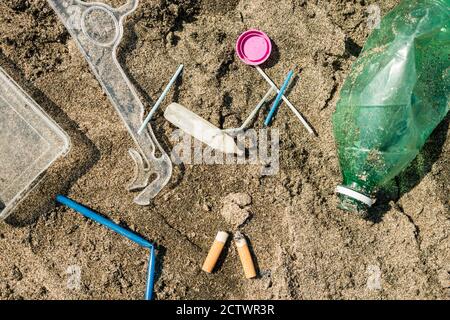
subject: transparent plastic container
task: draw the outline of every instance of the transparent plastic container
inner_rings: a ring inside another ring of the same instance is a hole
[[[0,66],[0,219],[6,218],[14,208],[39,181],[39,179],[48,168],[55,160],[69,151],[70,147],[70,140],[68,136],[4,71]]]

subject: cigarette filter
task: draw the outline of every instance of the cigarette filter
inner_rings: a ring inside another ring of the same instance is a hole
[[[230,235],[226,232],[219,231],[217,235],[213,244],[207,256],[203,265],[202,270],[208,273],[212,273],[213,270],[218,260],[227,240],[229,236]]]
[[[241,262],[243,266],[244,272],[247,279],[255,278],[256,276],[256,272],[252,257],[246,240],[244,236],[239,232],[236,232],[235,237],[235,241],[240,258]]]

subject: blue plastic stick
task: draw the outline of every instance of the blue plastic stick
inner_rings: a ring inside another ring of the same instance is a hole
[[[147,300],[152,300],[153,296],[154,283],[155,273],[156,258],[154,246],[153,245],[150,249],[150,255],[148,265],[148,273],[146,289],[145,298]]]
[[[86,217],[95,221],[117,233],[140,245],[141,246],[149,248],[152,248],[153,246],[150,242],[144,239],[140,236],[124,228],[108,219],[104,217],[84,206],[62,195],[58,195],[56,198],[57,202],[58,202],[72,209]]]
[[[176,72],[157,101],[146,118],[138,131],[138,134],[142,134],[142,133],[150,121],[164,99],[168,93],[170,89],[177,79],[182,71],[184,67],[184,65],[180,65]]]
[[[287,89],[294,72],[291,70],[288,74],[276,98],[268,115],[264,123],[265,126],[269,126],[282,100],[284,94]]]
[[[95,221],[117,233],[142,246],[150,249],[150,256],[148,266],[148,273],[145,296],[145,300],[152,300],[153,294],[155,271],[156,259],[154,246],[149,242],[138,235],[126,229],[106,218],[100,215],[86,207],[62,195],[58,195],[56,198],[57,202],[66,206],[72,209],[86,217]]]

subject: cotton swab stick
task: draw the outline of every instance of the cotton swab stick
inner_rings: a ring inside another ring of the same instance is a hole
[[[272,51],[272,44],[270,39],[267,34],[259,30],[251,29],[241,34],[237,40],[236,45],[236,52],[238,56],[245,64],[255,66],[258,71],[271,86],[276,88],[278,94],[280,91],[273,82],[264,72],[259,66],[268,60]],[[291,110],[299,119],[311,135],[316,133],[314,131],[303,117],[283,94],[282,98],[287,104]]]
[[[247,128],[250,123],[264,103],[268,100],[269,96],[274,92],[276,88],[275,87],[271,87],[263,98],[252,113],[246,120],[243,124],[242,127],[243,129]]]
[[[164,99],[175,82],[184,68],[184,65],[180,65],[176,72],[165,89],[144,121],[142,125],[138,131],[138,134],[142,134],[142,133],[150,121]]]
[[[283,100],[302,123],[308,131],[311,134],[315,135],[315,133],[308,123],[298,111],[283,94],[282,98]],[[259,66],[255,66],[258,71],[269,84],[273,87],[277,88],[277,93],[281,92],[280,91],[274,83],[265,73]]]
[[[292,69],[288,74],[283,84],[281,89],[278,94],[266,119],[264,123],[265,127],[269,126],[276,112],[277,111],[285,91],[286,91],[294,73]]]
[[[260,101],[258,104],[244,122],[239,128],[234,128],[226,129],[222,130],[229,135],[233,136],[237,136],[238,135],[247,129],[255,117],[256,115],[264,104],[269,98],[275,90],[277,88],[271,87]]]

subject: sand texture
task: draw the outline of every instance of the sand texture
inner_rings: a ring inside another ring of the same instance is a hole
[[[368,220],[338,209],[334,189],[341,180],[331,121],[341,86],[369,35],[367,11],[370,5],[379,4],[383,15],[397,4],[397,0],[372,1],[368,0],[226,0],[142,0],[137,11],[126,20],[124,38],[118,53],[120,62],[136,87],[147,109],[151,108],[180,62],[186,66],[183,76],[169,95],[152,124],[156,135],[168,152],[173,147],[170,137],[174,129],[161,115],[169,102],[179,102],[220,128],[238,127],[269,88],[254,68],[245,65],[235,56],[234,45],[240,33],[250,28],[258,28],[267,32],[275,43],[273,57],[262,67],[280,85],[289,69],[295,67],[297,76],[286,94],[316,130],[319,137],[310,136],[285,105],[281,106],[273,125],[280,130],[280,172],[274,176],[263,176],[258,165],[175,165],[171,181],[147,208],[132,204],[135,194],[125,189],[133,175],[134,165],[128,154],[134,143],[72,39],[45,0],[2,0],[0,4],[0,64],[71,137],[71,153],[53,165],[27,199],[5,222],[0,222],[0,299],[143,299],[148,252],[74,212],[54,203],[54,196],[59,193],[67,195],[156,242],[158,246],[158,265],[155,295],[159,299],[450,299],[450,160],[449,117],[437,128],[416,160],[380,198]],[[217,232],[221,230],[233,233],[241,223],[240,231],[247,235],[260,277],[246,281],[233,240],[225,249],[216,272],[210,275],[201,271],[201,265]],[[224,218],[225,211],[237,205],[240,216],[231,222]],[[81,276],[79,286],[72,281],[77,269]],[[243,203],[235,204],[235,194],[244,194]],[[254,127],[261,129],[264,117],[260,115]],[[108,4],[121,5],[123,0],[108,0]]]

